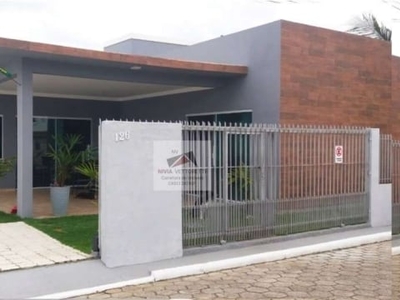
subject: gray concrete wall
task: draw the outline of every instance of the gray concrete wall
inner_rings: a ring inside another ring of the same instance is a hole
[[[63,99],[41,98],[34,98],[33,109],[34,116],[62,117],[67,118],[90,118],[92,121],[92,141],[95,146],[98,142],[98,132],[99,119],[111,118],[119,118],[120,114],[120,105],[116,102],[83,100]],[[16,157],[17,153],[17,126],[16,117],[17,113],[16,100],[16,96],[0,95],[0,115],[3,115],[4,149],[4,157]],[[15,173],[11,173],[0,180],[0,188],[14,188],[16,180]]]
[[[164,171],[174,172],[171,176],[181,176],[174,171],[180,171],[181,167],[170,168],[167,159],[182,153],[182,125],[178,123],[146,123],[107,121],[101,124],[100,158],[99,197],[99,226],[101,259],[107,267],[114,267],[145,263],[180,257],[183,255],[182,240],[182,185],[168,185],[169,181],[162,175],[168,176]],[[171,183],[181,183],[178,179]]]
[[[212,90],[131,101],[122,103],[121,109],[123,118],[134,118],[164,120],[184,120],[187,114],[223,111],[242,110],[253,110],[253,122],[275,123],[279,121],[280,85],[280,52],[281,22],[275,22],[269,24],[187,47],[168,52],[165,57],[221,63],[242,64],[249,67],[249,72],[246,77],[238,79],[223,87]]]
[[[143,40],[137,39],[129,39],[124,41],[117,43],[104,47],[104,51],[111,52],[126,54],[133,54],[149,56],[158,56],[164,53],[169,52],[176,49],[188,47],[185,45],[169,43],[160,42]]]
[[[277,60],[276,54],[280,54],[281,21],[278,21],[252,28],[196,44],[183,48],[173,49],[160,55],[164,57],[179,59],[195,60],[219,63],[234,64],[241,64],[249,66],[249,69],[257,67],[256,62],[265,65],[268,61],[270,68],[272,60]],[[261,69],[261,67],[255,69]]]

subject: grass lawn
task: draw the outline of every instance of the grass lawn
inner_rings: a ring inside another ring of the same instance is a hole
[[[0,211],[0,223],[5,223],[16,222],[21,221],[21,218],[15,215],[5,213]]]
[[[76,216],[71,216],[55,218],[31,219],[22,219],[15,215],[0,212],[0,223],[5,223],[21,221],[45,233],[64,244],[79,250],[85,253],[90,253],[91,251],[93,238],[97,232],[98,228],[98,215]]]
[[[90,253],[91,251],[93,238],[96,234],[98,229],[98,215],[88,215],[86,216],[71,216],[55,218],[31,219],[23,219],[24,222],[39,230],[40,230],[64,244],[72,247],[86,253]]]

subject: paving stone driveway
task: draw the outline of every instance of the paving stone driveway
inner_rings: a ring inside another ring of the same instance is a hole
[[[392,262],[393,261],[392,267],[393,275],[393,293],[392,298],[395,299],[400,299],[400,255],[395,255],[397,256],[393,256]]]
[[[391,243],[387,242],[355,248],[285,260],[218,272],[135,286],[128,286],[123,288],[110,290],[101,293],[80,297],[80,299],[94,298],[99,299],[109,298],[118,299],[124,298],[135,299],[271,299],[301,299],[314,300],[326,299],[377,300],[392,299],[392,265],[396,270],[397,276],[400,280],[400,256],[392,259],[391,254]],[[392,260],[397,260],[394,266]]]

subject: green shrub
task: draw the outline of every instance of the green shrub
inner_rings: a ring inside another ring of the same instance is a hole
[[[9,159],[4,158],[2,159],[0,159],[0,178],[4,177],[5,175],[13,170],[15,165],[15,159],[13,158],[7,158]]]

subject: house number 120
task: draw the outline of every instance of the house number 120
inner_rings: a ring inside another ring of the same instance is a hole
[[[121,131],[123,132],[119,132],[115,134],[115,141],[118,142],[129,140],[130,136],[128,131]]]

